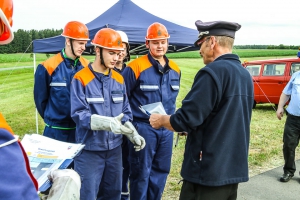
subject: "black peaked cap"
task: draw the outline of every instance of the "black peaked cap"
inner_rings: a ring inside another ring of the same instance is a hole
[[[208,35],[217,36],[226,36],[230,37],[234,39],[235,37],[235,32],[239,30],[241,27],[241,25],[237,23],[234,22],[220,21],[202,22],[201,20],[197,20],[195,23],[196,27],[199,32],[198,38],[194,44],[197,46],[198,41],[202,39],[205,36],[210,36]]]

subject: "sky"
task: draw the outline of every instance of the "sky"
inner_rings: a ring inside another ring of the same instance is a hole
[[[242,25],[241,29],[236,34],[235,45],[281,45],[300,45],[300,15],[299,10],[300,4],[300,0],[253,0],[249,1],[237,0],[209,0],[205,1],[201,0],[131,0],[136,4],[145,10],[157,16],[186,27],[196,29],[195,24],[195,20],[208,21],[215,21],[219,20],[236,22]],[[63,29],[66,23],[70,21],[76,20],[86,24],[93,20],[115,4],[119,0],[22,0],[14,0],[13,31],[20,29],[29,30],[33,29],[37,30],[48,29]]]

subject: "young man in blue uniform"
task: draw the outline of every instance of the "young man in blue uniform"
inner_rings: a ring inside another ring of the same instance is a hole
[[[11,128],[7,123],[0,112],[0,175],[1,179],[0,184],[0,199],[11,200],[17,200],[15,199],[24,200],[30,199],[33,200],[39,200],[38,193],[37,195],[38,184],[36,180],[31,172],[27,155],[22,145],[19,140],[15,137]],[[12,29],[13,19],[13,0],[2,0],[0,3],[0,45],[8,44],[12,41],[14,37]]]
[[[145,147],[145,140],[139,135],[130,121],[132,120],[132,115],[126,94],[125,82],[121,74],[113,70],[120,53],[123,49],[121,37],[115,30],[108,28],[103,28],[97,32],[91,44],[95,46],[96,57],[94,62],[90,64],[75,75],[71,85],[71,115],[76,124],[76,142],[85,144],[84,148],[74,160],[75,169],[82,178],[82,182],[80,196],[81,200],[94,199],[112,199],[119,200],[121,197],[122,173],[122,134],[126,135],[129,140],[133,143],[135,151],[139,151]]]
[[[285,162],[283,169],[284,173],[279,180],[282,182],[287,182],[293,177],[296,170],[295,159],[295,150],[299,143],[300,133],[300,103],[299,105],[300,99],[300,71],[293,74],[290,80],[283,90],[278,104],[278,108],[276,114],[279,120],[283,117],[284,107],[287,101],[290,100],[289,104],[286,110],[287,112],[287,116],[284,129],[283,140],[283,154]]]
[[[89,39],[89,33],[87,28],[82,22],[72,21],[65,25],[62,35],[65,37],[65,48],[59,53],[40,64],[39,64],[35,73],[34,94],[34,99],[36,107],[40,115],[44,120],[46,126],[45,127],[43,135],[61,141],[75,143],[75,132],[76,126],[70,115],[70,84],[73,77],[79,70],[88,65],[89,61],[81,56]]]
[[[195,23],[200,35],[194,45],[200,46],[200,53],[206,66],[197,72],[194,82],[190,91],[182,102],[182,107],[177,110],[174,115],[166,115],[152,114],[150,118],[150,124],[155,128],[165,127],[171,130],[180,131],[187,131],[188,133],[181,173],[183,180],[180,197],[181,200],[194,199],[204,199],[233,200],[237,198],[238,183],[248,181],[248,157],[250,126],[250,122],[252,113],[253,97],[253,84],[252,79],[248,71],[242,66],[238,56],[232,53],[232,49],[236,32],[241,27],[238,23],[221,21],[205,22],[199,20]]]
[[[149,123],[149,116],[143,113],[138,106],[159,102],[161,102],[167,114],[173,114],[175,110],[176,97],[178,96],[180,81],[180,69],[174,62],[168,59],[165,55],[168,49],[168,40],[170,36],[165,26],[159,23],[153,23],[148,28],[146,38],[146,46],[149,50],[149,53],[131,62],[124,70],[122,74],[125,80],[128,98],[132,109],[134,125],[140,134],[144,137],[147,142],[147,146],[141,152],[136,152],[129,148],[130,176],[130,199],[134,200],[145,199],[160,199],[164,190],[167,177],[170,171],[173,139],[173,132],[163,128],[157,130],[151,127]]]

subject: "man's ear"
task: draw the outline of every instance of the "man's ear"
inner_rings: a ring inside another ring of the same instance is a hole
[[[149,48],[149,40],[146,40],[146,44],[145,42],[146,46],[146,48],[150,49]]]
[[[216,40],[216,38],[212,36],[212,40],[210,41],[212,41],[210,45],[212,50],[213,48],[215,48],[213,47],[217,45]]]
[[[71,45],[71,41],[70,38],[66,38],[66,45],[70,46]]]
[[[94,50],[96,55],[99,55],[100,53],[100,48],[96,46],[95,45]]]

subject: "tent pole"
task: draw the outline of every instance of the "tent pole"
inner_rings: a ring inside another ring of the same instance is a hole
[[[35,113],[36,123],[36,132],[38,135],[38,114],[37,109],[35,109]],[[34,73],[35,75],[36,67],[36,55],[34,52],[33,57]]]

